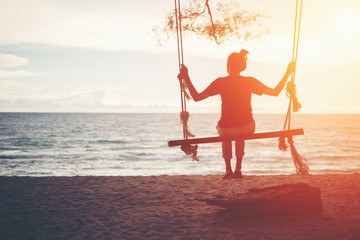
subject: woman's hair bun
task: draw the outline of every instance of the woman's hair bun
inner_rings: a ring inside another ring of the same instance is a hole
[[[244,56],[248,54],[249,52],[245,49],[243,49],[239,52],[241,53],[239,54]]]

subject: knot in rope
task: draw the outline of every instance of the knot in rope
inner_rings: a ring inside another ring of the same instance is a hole
[[[284,152],[286,151],[288,147],[285,141],[285,137],[280,137],[279,140],[278,146],[280,150]]]
[[[195,137],[195,135],[191,133],[188,126],[188,122],[190,115],[188,111],[181,111],[180,114],[180,122],[182,123],[185,134],[186,139],[189,137]],[[187,155],[189,155],[191,156],[193,161],[199,161],[197,154],[198,145],[193,145],[186,143],[181,146],[181,150]]]
[[[193,161],[199,161],[199,157],[198,159],[197,154],[198,145],[196,144],[197,145],[193,145],[186,143],[182,145],[181,144],[181,149],[186,155],[190,155],[191,156]]]
[[[291,100],[292,98],[293,104],[293,112],[296,112],[302,107],[298,100],[296,96],[296,84],[293,84],[295,83],[291,81],[287,83],[286,88],[286,94]]]
[[[190,132],[192,131],[190,131],[188,126],[188,122],[190,115],[188,111],[181,111],[180,114],[180,121],[184,127],[185,131],[185,136],[188,137],[188,136],[191,137],[195,137],[195,135]]]
[[[288,141],[289,145],[293,145],[294,143],[293,138],[291,135],[286,137],[284,136],[283,136],[279,138],[279,142],[278,146],[280,150],[285,152],[287,150],[288,146],[286,143],[285,138],[287,138],[287,143]]]
[[[290,144],[294,144],[293,138],[294,137],[290,136],[288,138],[288,143]]]

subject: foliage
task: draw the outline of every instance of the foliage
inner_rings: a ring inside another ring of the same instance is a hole
[[[181,23],[183,32],[193,34],[199,37],[204,37],[210,41],[214,41],[219,45],[229,40],[242,41],[246,41],[259,38],[268,32],[261,23],[261,20],[268,17],[263,11],[259,12],[251,12],[240,8],[240,4],[236,2],[220,2],[216,4],[213,13],[211,10],[209,0],[190,0],[187,6],[181,8]],[[153,31],[160,45],[171,36],[176,34],[176,14],[175,9],[167,13],[165,24],[161,29],[158,27],[154,27]]]

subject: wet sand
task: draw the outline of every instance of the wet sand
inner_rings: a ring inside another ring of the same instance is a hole
[[[301,176],[296,175],[256,176],[245,176],[241,179],[223,180],[221,175],[196,176],[104,177],[0,177],[0,239],[360,239],[360,174],[338,174]],[[195,200],[195,198],[213,198],[219,196],[234,196],[246,192],[251,188],[262,188],[286,183],[306,183],[311,186],[320,188],[324,211],[320,214],[299,214],[282,216],[238,217],[234,214],[223,214],[221,208]]]

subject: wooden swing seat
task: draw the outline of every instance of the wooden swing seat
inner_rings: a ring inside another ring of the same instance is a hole
[[[172,139],[168,140],[168,145],[169,147],[176,146],[180,146],[186,144],[196,144],[213,143],[226,141],[245,140],[263,139],[267,138],[286,137],[290,137],[294,135],[303,135],[305,131],[301,128],[297,129],[295,129],[279,131],[257,132],[258,133],[244,134],[235,136],[228,138],[218,136],[202,137],[197,138],[179,139]]]

